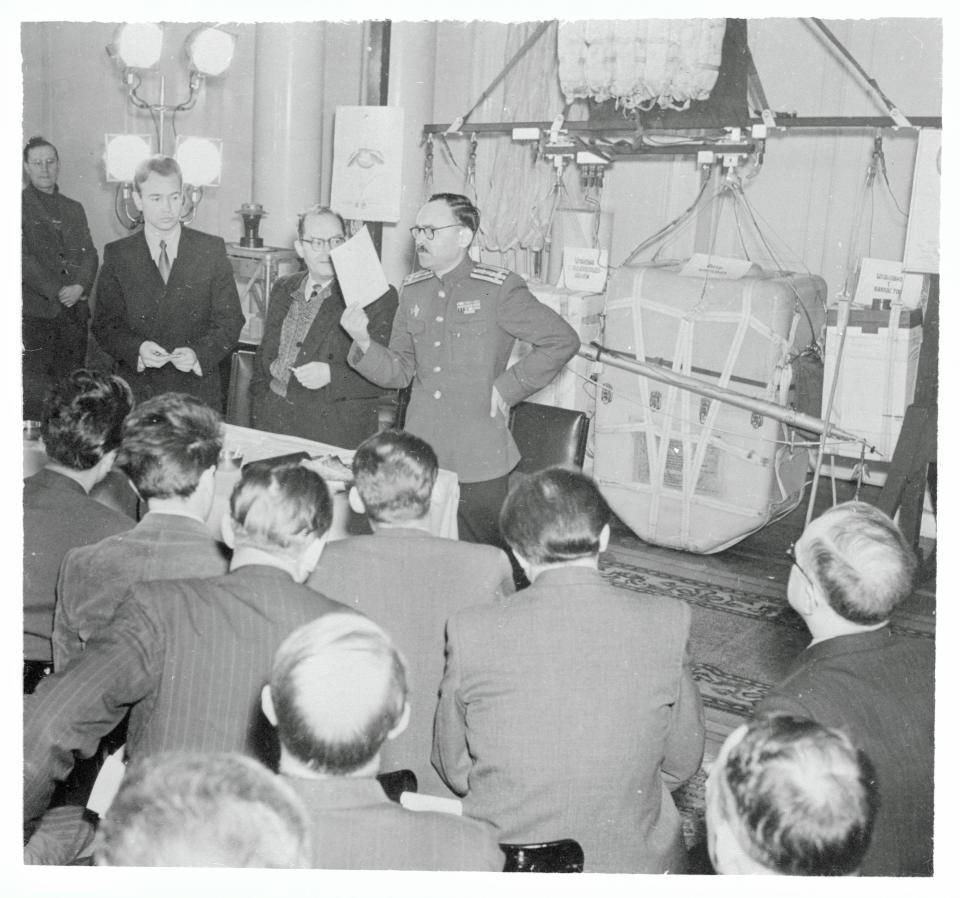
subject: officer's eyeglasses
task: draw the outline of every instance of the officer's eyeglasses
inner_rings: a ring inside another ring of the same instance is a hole
[[[454,224],[443,226],[426,226],[422,227],[418,226],[411,227],[409,230],[413,238],[416,239],[422,234],[427,240],[433,240],[437,231],[449,228],[460,227],[459,222]]]
[[[59,160],[53,159],[47,160],[35,160],[28,162],[28,165],[34,168],[47,168],[56,166]]]
[[[786,555],[790,558],[792,565],[796,566],[805,579],[813,586],[813,582],[811,578],[801,566],[797,560],[795,548],[795,544],[791,544],[786,551]]]
[[[344,244],[347,239],[343,236],[335,236],[328,238],[322,238],[318,237],[308,238],[301,238],[300,243],[311,246],[315,251],[319,251],[325,248],[334,249]]]

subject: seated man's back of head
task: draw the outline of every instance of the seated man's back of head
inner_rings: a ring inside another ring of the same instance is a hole
[[[844,876],[857,873],[868,849],[879,804],[874,768],[865,754],[855,748],[847,735],[804,718],[773,714],[736,729],[727,739],[711,771],[707,787],[708,846],[716,872],[729,874],[767,872],[785,875]]]
[[[501,870],[504,862],[491,827],[450,814],[408,811],[390,801],[377,781],[382,745],[402,733],[409,716],[405,662],[385,632],[363,615],[332,614],[296,629],[279,647],[263,698],[264,713],[277,727],[281,745],[280,770],[306,805],[314,827],[314,867],[345,869]]]
[[[284,781],[253,760],[236,754],[171,753],[152,756],[132,765],[98,830],[94,852],[98,866],[232,867],[307,867],[310,859],[309,819],[295,794]]]

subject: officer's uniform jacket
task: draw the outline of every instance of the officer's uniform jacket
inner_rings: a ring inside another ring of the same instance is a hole
[[[468,257],[441,278],[426,269],[413,273],[404,282],[388,348],[373,341],[365,354],[354,344],[347,359],[366,379],[385,387],[403,387],[413,382],[405,429],[432,444],[442,467],[455,471],[461,482],[480,482],[506,475],[521,458],[502,413],[490,418],[491,389],[494,385],[510,407],[547,385],[579,349],[578,335],[559,315],[536,299],[519,276],[503,268],[475,263]],[[508,369],[507,365],[515,338],[531,343],[532,351]]]

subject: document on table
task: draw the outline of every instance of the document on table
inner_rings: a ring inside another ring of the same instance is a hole
[[[330,254],[336,273],[338,282],[346,305],[358,305],[365,307],[380,297],[390,288],[366,226],[338,248],[331,250]]]

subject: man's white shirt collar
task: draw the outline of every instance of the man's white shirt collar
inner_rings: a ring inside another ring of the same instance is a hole
[[[164,240],[166,244],[167,255],[171,265],[177,256],[179,243],[182,231],[182,225],[178,224],[171,232],[162,232],[145,222],[144,227],[144,233],[152,259],[157,263],[160,253],[160,241]]]
[[[332,283],[333,277],[328,278],[326,281],[322,282],[314,280],[311,275],[308,274],[306,282],[304,284],[304,298],[309,301],[314,287],[318,287],[318,295],[321,295],[330,285]]]

